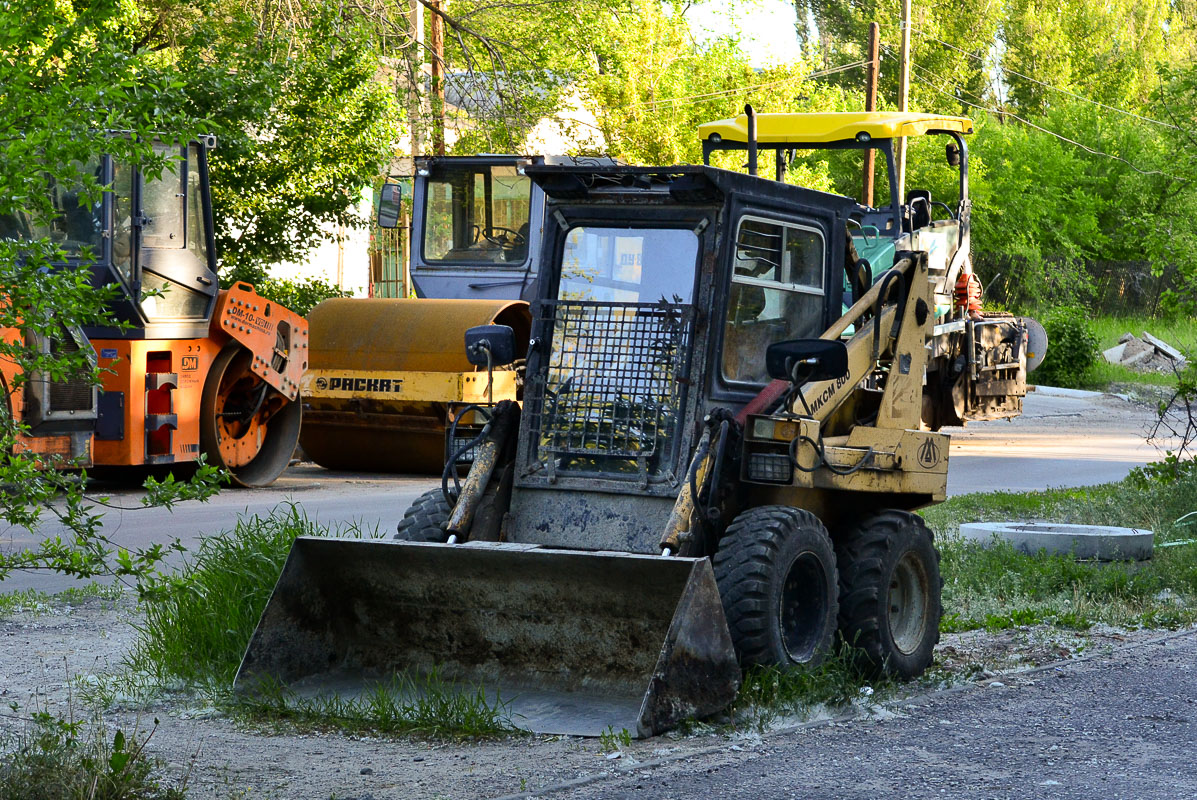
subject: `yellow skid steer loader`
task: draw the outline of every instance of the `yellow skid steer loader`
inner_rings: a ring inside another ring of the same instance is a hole
[[[931,532],[913,510],[945,498],[949,438],[922,425],[924,386],[942,316],[935,307],[945,276],[925,249],[896,249],[889,266],[866,284],[850,235],[861,206],[848,198],[707,166],[536,166],[525,169],[547,199],[526,352],[516,331],[490,324],[465,332],[469,363],[492,367],[526,357],[522,403],[498,403],[473,443],[477,453],[459,489],[430,491],[407,510],[394,540],[297,539],[243,660],[236,686],[250,693],[260,681],[280,681],[299,692],[339,692],[343,698],[399,673],[429,673],[501,698],[512,724],[538,732],[595,735],[613,728],[646,737],[725,708],[738,690],[742,668],[751,664],[793,667],[818,664],[840,634],[883,672],[908,679],[927,669],[938,637],[941,579]],[[851,123],[880,143],[896,129],[858,114]],[[924,117],[924,126],[960,130],[967,119]],[[1020,339],[1005,356],[1026,375]]]

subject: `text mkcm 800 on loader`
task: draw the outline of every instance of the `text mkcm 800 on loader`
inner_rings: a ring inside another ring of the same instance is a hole
[[[814,665],[832,648],[837,629],[881,670],[903,678],[920,674],[930,664],[941,612],[938,558],[929,529],[911,511],[945,496],[949,437],[919,425],[936,322],[936,292],[945,279],[925,250],[896,250],[889,265],[870,286],[849,243],[852,220],[863,208],[850,199],[711,167],[541,166],[525,169],[546,196],[544,239],[537,274],[522,407],[508,401],[495,407],[459,492],[431,491],[407,510],[395,541],[298,538],[239,670],[238,687],[248,692],[263,677],[313,694],[335,688],[343,697],[399,672],[429,672],[500,696],[514,725],[540,732],[596,735],[610,728],[647,736],[726,707],[738,689],[744,665]],[[517,356],[510,330],[486,325],[465,335],[473,363],[501,363]],[[925,128],[961,130],[968,120],[922,116]],[[892,126],[853,119],[881,138]]]

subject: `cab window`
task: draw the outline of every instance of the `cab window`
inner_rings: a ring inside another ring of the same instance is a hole
[[[486,265],[523,264],[527,258],[529,241],[531,182],[513,166],[447,167],[427,182],[423,251],[426,262]]]
[[[765,366],[765,351],[769,344],[790,339],[819,336],[823,327],[825,256],[825,241],[819,229],[746,215],[739,222],[736,234],[727,315],[725,320],[721,369],[725,381],[758,385],[769,381]]]

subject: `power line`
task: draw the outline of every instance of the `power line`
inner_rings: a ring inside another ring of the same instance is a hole
[[[1057,87],[1011,69],[1003,65],[1000,69],[1006,73],[1017,76],[1041,86],[1108,110],[1150,123],[1174,130],[1180,130],[1176,125],[1143,116],[1139,114],[1105,104],[1063,88]],[[936,42],[943,46],[961,53],[984,64],[985,59],[977,55],[945,41],[912,25],[911,30],[917,33],[922,37]]]
[[[1134,171],[1144,175],[1159,175],[1183,183],[1188,181],[1158,170],[1144,170],[1125,158],[1098,150],[1043,127],[1015,114],[968,101],[935,85],[927,77],[915,76],[926,85],[942,94],[968,106],[991,113],[1009,117],[1033,128],[1079,148],[1091,154],[1105,157],[1124,163]],[[911,62],[914,69],[934,79],[953,86],[966,94],[982,99],[975,94],[953,81],[933,73]],[[890,58],[894,58],[891,53],[886,53]]]
[[[803,75],[789,77],[756,85],[736,87],[729,89],[700,94],[629,104],[627,108],[649,107],[653,108],[661,105],[678,103],[688,105],[703,100],[717,98],[798,81],[803,81],[826,76],[847,71],[861,67],[867,64],[868,60],[859,60],[842,66],[821,70]]]

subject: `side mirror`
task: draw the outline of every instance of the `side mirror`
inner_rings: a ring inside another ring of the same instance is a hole
[[[512,363],[516,358],[514,332],[510,326],[502,325],[484,325],[469,328],[465,334],[465,351],[469,363],[476,366],[487,366],[489,352],[489,365],[500,366]]]
[[[949,142],[946,146],[946,159],[949,166],[956,167],[960,166],[960,152],[958,146],[953,142]]]
[[[787,380],[798,386],[808,383],[839,378],[849,375],[847,348],[843,342],[836,340],[812,339],[798,339],[770,344],[766,352],[766,366],[768,374],[774,379]]]
[[[381,189],[377,217],[377,223],[380,228],[391,229],[397,227],[400,214],[402,194],[401,184],[388,182],[383,185]]]

